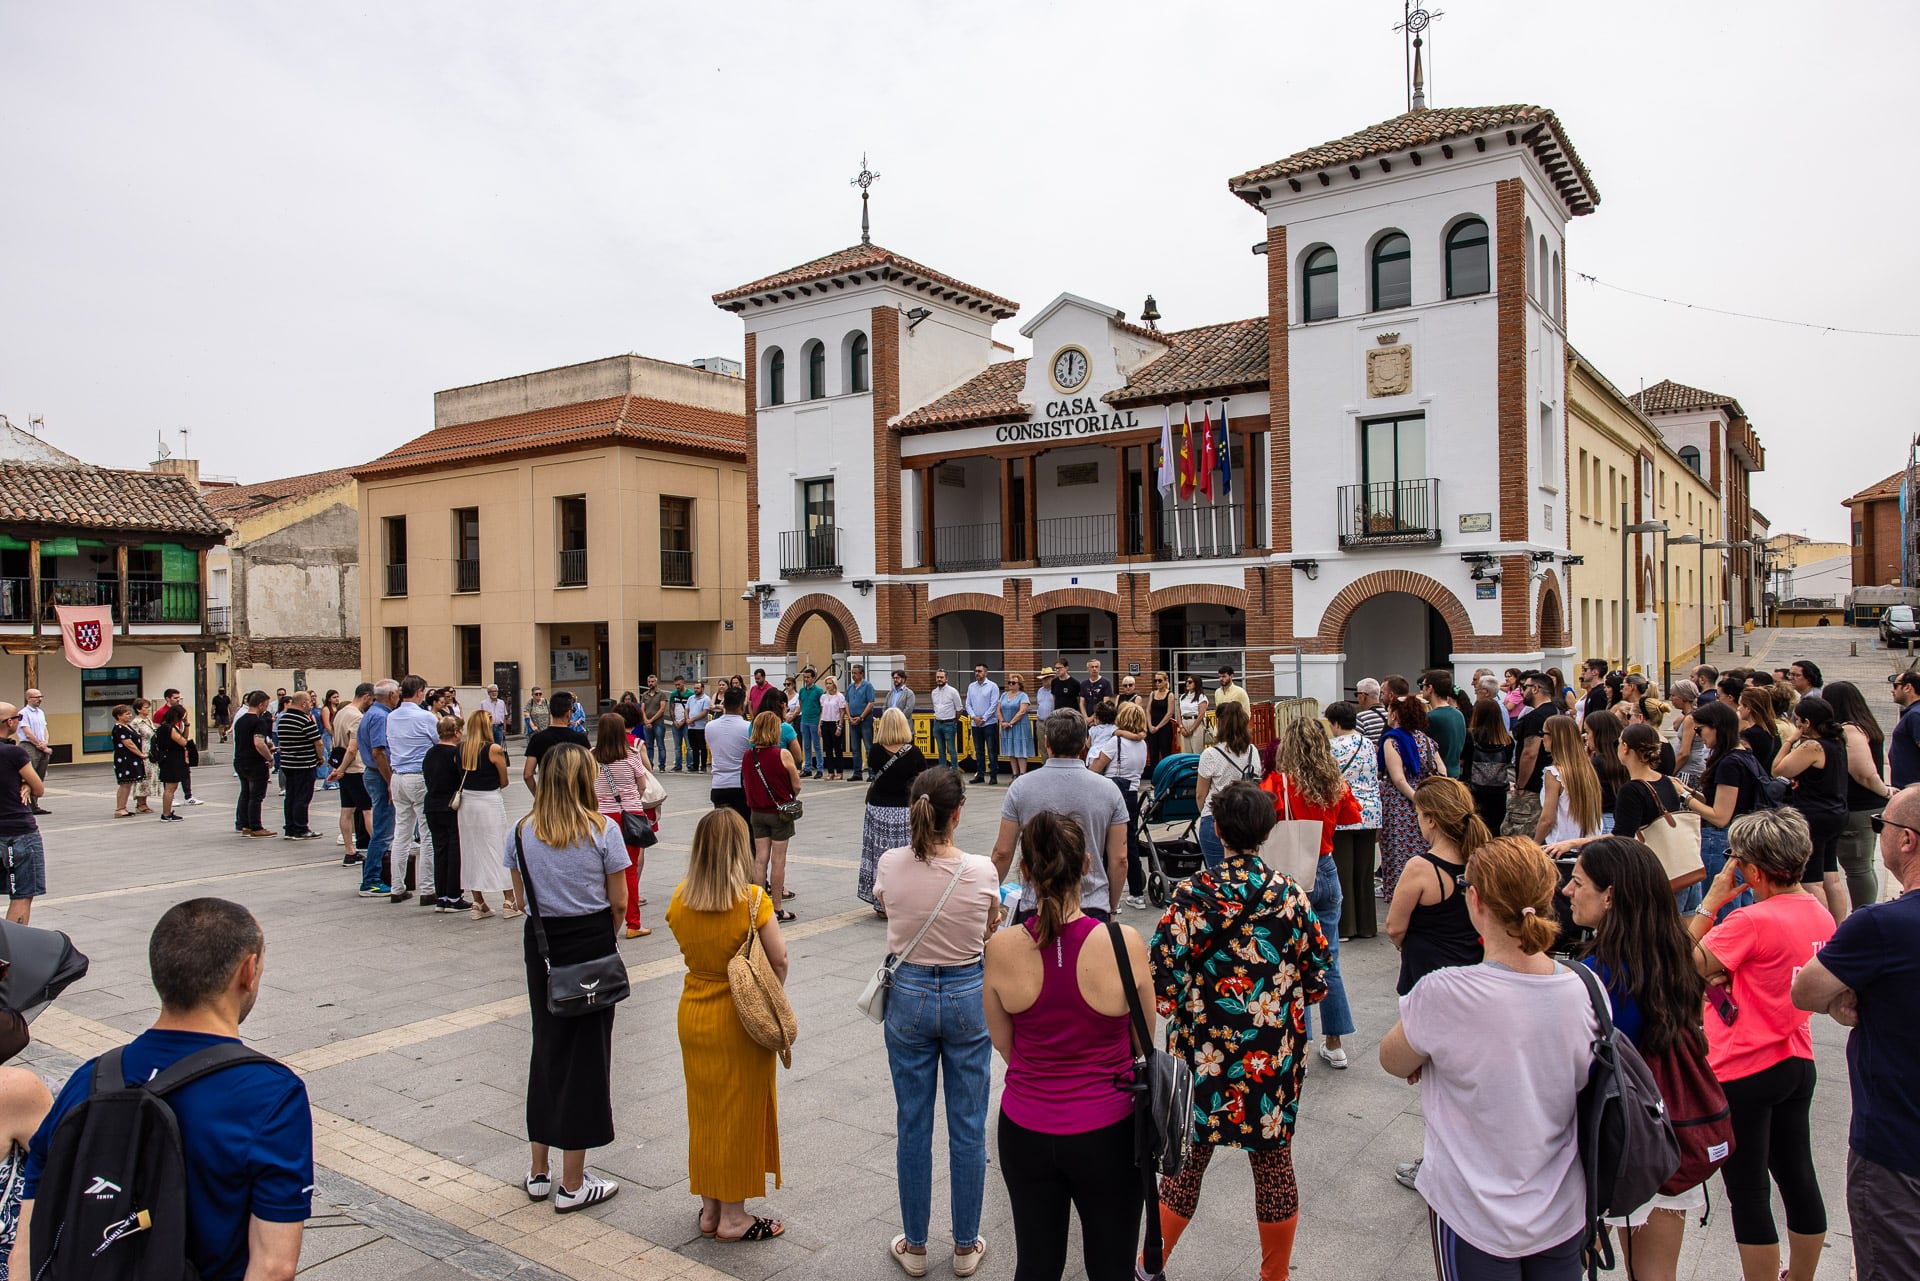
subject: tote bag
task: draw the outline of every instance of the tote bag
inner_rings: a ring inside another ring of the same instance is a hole
[[[1284,774],[1276,773],[1269,777],[1277,780],[1282,813],[1260,849],[1261,859],[1273,870],[1289,877],[1309,890],[1316,880],[1324,832],[1324,823],[1317,819],[1295,819],[1291,814],[1290,781]]]
[[[1669,879],[1671,889],[1676,892],[1706,880],[1706,871],[1701,853],[1701,832],[1699,816],[1691,812],[1677,813],[1666,811],[1656,788],[1642,780],[1638,780],[1652,795],[1662,814],[1643,828],[1636,838],[1654,853]]]

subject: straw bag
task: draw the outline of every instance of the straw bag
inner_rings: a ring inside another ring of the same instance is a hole
[[[1676,892],[1706,880],[1706,869],[1702,858],[1700,817],[1690,811],[1677,814],[1666,810],[1655,787],[1643,780],[1637,780],[1650,792],[1661,811],[1660,817],[1648,823],[1636,838],[1653,852],[1669,879],[1671,889]]]
[[[1309,890],[1316,880],[1324,835],[1324,823],[1320,820],[1295,820],[1291,814],[1290,781],[1285,775],[1277,773],[1269,778],[1278,780],[1276,785],[1281,797],[1283,813],[1262,845],[1259,855],[1269,868],[1289,877]],[[1275,790],[1264,779],[1263,790]]]
[[[791,1068],[791,1047],[797,1039],[797,1022],[783,987],[758,939],[757,918],[760,889],[754,885],[750,900],[749,927],[746,939],[728,963],[727,975],[735,1007],[746,1031],[757,1044],[778,1053],[783,1065]]]

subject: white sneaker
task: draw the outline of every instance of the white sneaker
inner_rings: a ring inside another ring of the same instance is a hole
[[[523,1186],[530,1200],[536,1202],[546,1200],[552,1191],[552,1179],[549,1173],[536,1174],[529,1172],[525,1178]]]
[[[1399,1184],[1411,1190],[1417,1190],[1417,1179],[1424,1157],[1409,1163],[1403,1163],[1396,1165],[1394,1177]]]
[[[1343,1048],[1329,1048],[1323,1042],[1318,1048],[1319,1056],[1336,1069],[1344,1070],[1349,1067],[1348,1058]]]
[[[571,1194],[561,1186],[554,1187],[553,1201],[556,1212],[566,1213],[581,1209],[609,1199],[618,1193],[620,1185],[617,1181],[600,1178],[590,1173],[585,1173],[580,1187]]]
[[[344,845],[344,835],[336,835],[335,844],[338,845]]]
[[[189,797],[184,800],[184,804],[190,806],[198,806],[204,803],[202,800],[196,797]]]
[[[1147,898],[1143,895],[1128,896],[1124,901],[1127,907],[1134,910],[1147,910],[1149,906]]]

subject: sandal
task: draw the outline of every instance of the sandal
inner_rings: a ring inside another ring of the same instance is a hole
[[[112,813],[114,818],[126,817],[133,816],[134,811],[126,810],[117,810]]]
[[[704,1210],[696,1211],[696,1226],[702,1237],[706,1239],[714,1239],[717,1235],[717,1229],[711,1230],[704,1227]]]
[[[471,909],[472,918],[476,921],[492,917],[494,914],[490,907],[482,904],[474,904]]]
[[[501,916],[508,919],[523,916],[523,910],[517,903],[509,902],[502,905]]]
[[[643,926],[637,927],[630,927],[625,930],[625,937],[630,939],[650,936],[652,932],[650,928]]]
[[[782,923],[788,923],[797,919],[796,914],[790,910],[780,909],[774,914],[776,920]]]
[[[648,906],[649,901],[646,897],[642,896],[637,898],[637,906]]]
[[[725,1243],[756,1242],[774,1239],[784,1234],[784,1224],[766,1217],[756,1217],[745,1233],[737,1237],[720,1236],[716,1233],[714,1239]]]
[[[783,887],[782,900],[790,900],[795,898],[796,894],[793,890]]]

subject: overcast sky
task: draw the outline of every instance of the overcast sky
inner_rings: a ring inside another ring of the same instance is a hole
[[[857,241],[859,201],[847,181],[871,153],[875,241],[1027,306],[1000,338],[1067,289],[1136,312],[1151,290],[1171,329],[1265,312],[1260,217],[1225,191],[1228,176],[1389,117],[1403,108],[1399,0],[1188,4],[658,3],[44,4],[0,0],[6,124],[0,128],[0,413],[45,415],[47,438],[93,462],[139,467],[185,426],[204,470],[250,481],[360,462],[430,428],[434,390],[629,351],[673,359],[740,354],[742,329],[709,295]],[[1911,116],[1911,9],[1893,2],[1832,7],[1628,0],[1603,6],[1439,0],[1429,85],[1436,106],[1534,102],[1555,108],[1602,191],[1602,206],[1569,229],[1568,272],[1705,306],[1862,329],[1916,330],[1915,168],[1891,123]],[[1754,500],[1780,530],[1845,537],[1844,497],[1898,469],[1919,422],[1908,387],[1920,340],[1842,335],[1689,311],[1574,282],[1566,300],[1573,343],[1626,391],[1666,377],[1738,396],[1769,452]]]

